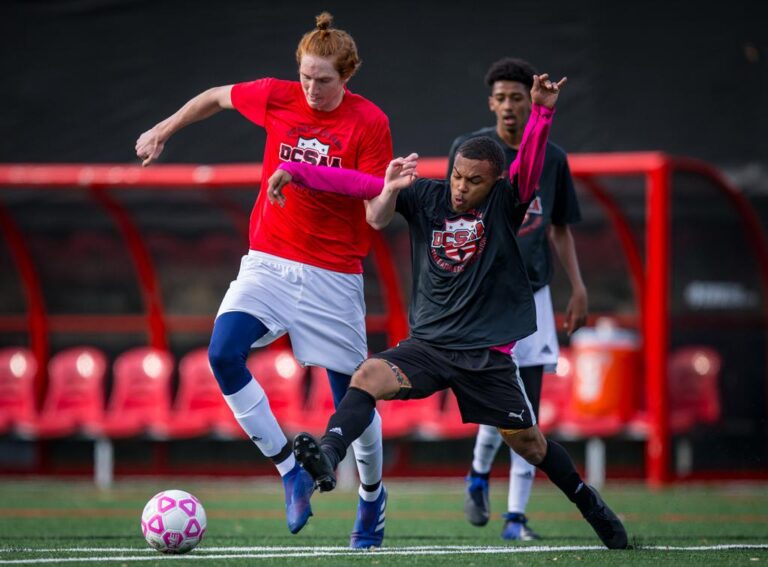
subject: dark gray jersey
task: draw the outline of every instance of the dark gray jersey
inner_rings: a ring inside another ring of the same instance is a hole
[[[536,198],[532,201],[518,232],[518,242],[524,258],[530,282],[535,291],[549,284],[552,278],[553,268],[549,243],[547,237],[547,229],[550,224],[561,225],[572,224],[581,221],[581,215],[565,152],[555,144],[547,142],[543,169]],[[497,141],[504,150],[507,168],[516,158],[518,151],[510,147],[498,136],[495,127],[487,127],[459,137],[453,142],[449,155],[449,178],[458,147],[468,139],[480,136],[487,136]]]
[[[504,345],[529,335],[536,330],[535,306],[524,263],[515,236],[530,203],[520,203],[517,189],[506,179],[498,181],[481,207],[462,213],[453,212],[450,202],[450,184],[445,180],[420,179],[398,195],[396,210],[407,219],[410,229],[413,276],[410,315],[411,336],[444,348],[467,349]]]

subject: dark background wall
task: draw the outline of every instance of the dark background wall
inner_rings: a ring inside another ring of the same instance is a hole
[[[0,161],[132,161],[135,137],[204,88],[266,76],[295,78],[294,50],[301,34],[313,27],[314,15],[326,8],[335,15],[336,25],[354,34],[365,64],[349,86],[377,103],[390,115],[396,152],[418,151],[423,155],[444,155],[455,135],[492,122],[482,78],[489,63],[504,54],[524,57],[555,76],[568,75],[571,81],[562,99],[553,137],[569,151],[661,150],[703,158],[736,171],[751,171],[753,181],[765,177],[768,82],[768,3],[759,1],[683,2],[532,1],[482,2],[315,2],[83,0],[4,2],[0,8]],[[180,133],[167,148],[164,161],[203,162],[260,161],[262,133],[232,112]]]
[[[0,1],[0,162],[135,162],[133,147],[137,136],[207,87],[269,76],[296,78],[295,48],[301,35],[314,27],[314,15],[327,8],[356,39],[365,63],[350,88],[374,100],[390,116],[396,153],[416,151],[426,156],[445,155],[455,135],[493,123],[482,78],[490,62],[504,55],[523,56],[556,77],[568,75],[570,82],[560,101],[552,138],[570,152],[656,150],[702,158],[726,170],[768,220],[768,117],[768,1],[635,2],[510,0],[505,2],[373,2],[145,0]],[[2,200],[21,227],[42,275],[47,307],[53,313],[136,313],[143,308],[122,240],[88,195],[75,191],[66,196],[8,191]],[[227,216],[211,207],[205,196],[113,191],[137,222],[157,263],[164,304],[172,314],[214,314],[244,246]],[[696,437],[697,452],[713,468],[763,467],[766,460],[764,335],[749,329],[738,335],[731,327],[704,328],[698,325],[672,325],[675,344],[715,343],[726,359],[721,383],[725,420]],[[681,215],[673,241],[688,279],[676,280],[672,304],[678,317],[688,280],[740,283],[748,291],[761,289],[737,219],[723,218],[726,205],[710,189],[677,184],[675,214]],[[582,203],[586,219],[577,232],[593,312],[633,312],[635,305],[615,235],[587,198]],[[170,142],[161,161],[215,163],[261,161],[263,133],[232,111],[179,132]],[[75,344],[95,344],[112,355],[147,340],[143,333],[89,336],[62,331],[51,335],[53,351]],[[23,312],[24,296],[5,246],[0,244],[0,314]],[[208,341],[208,330],[193,335],[177,333],[170,339],[177,356]],[[639,192],[628,192],[628,209],[642,219],[644,207]],[[563,310],[568,294],[563,286],[555,292],[557,309]],[[401,240],[401,258],[407,257],[408,239]],[[243,194],[243,216],[253,199]],[[205,248],[204,271],[197,267]]]

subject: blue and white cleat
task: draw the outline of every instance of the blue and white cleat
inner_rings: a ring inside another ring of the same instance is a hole
[[[381,492],[378,498],[374,501],[370,502],[366,501],[361,498],[359,500],[356,519],[350,539],[350,548],[357,549],[372,549],[381,547],[384,535],[385,523],[385,511],[387,500],[387,493],[386,488],[382,486]]]
[[[527,525],[527,519],[524,514],[507,512],[503,516],[505,523],[501,536],[504,540],[531,541],[539,540],[542,538],[538,534]]]
[[[487,479],[469,474],[465,479],[466,487],[464,505],[464,513],[466,518],[472,525],[479,526],[485,526],[488,522],[490,518],[489,483]]]
[[[285,505],[288,528],[292,534],[298,533],[306,524],[312,514],[310,499],[314,489],[314,482],[311,476],[297,463],[291,471],[282,477],[285,493]]]

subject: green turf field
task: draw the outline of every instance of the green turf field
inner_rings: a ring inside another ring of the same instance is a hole
[[[662,562],[683,566],[768,565],[768,486],[762,484],[675,488],[651,493],[639,485],[611,484],[602,494],[624,520],[636,549],[627,551],[599,550],[599,542],[568,502],[544,480],[537,482],[529,510],[530,524],[547,538],[534,544],[507,544],[500,539],[501,519],[495,519],[485,528],[472,527],[462,518],[462,481],[390,482],[385,548],[377,552],[353,552],[345,548],[353,521],[357,495],[349,490],[314,496],[315,515],[301,533],[293,537],[286,529],[282,509],[282,493],[276,481],[164,482],[121,482],[111,491],[99,492],[89,482],[0,481],[0,564],[160,565],[172,561],[197,565],[422,565],[460,566],[613,565],[656,565]],[[202,544],[188,556],[163,556],[147,548],[139,529],[139,517],[145,501],[159,490],[178,487],[192,492],[202,500],[208,514],[208,531]],[[492,484],[494,519],[505,509],[505,484]]]

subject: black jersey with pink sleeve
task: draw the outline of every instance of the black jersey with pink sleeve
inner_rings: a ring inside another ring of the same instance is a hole
[[[551,250],[547,236],[547,230],[550,224],[561,226],[577,223],[582,219],[565,151],[554,143],[547,142],[543,168],[536,197],[532,202],[517,235],[519,244],[526,262],[528,277],[535,292],[551,282],[554,270]],[[495,127],[487,127],[459,137],[454,140],[449,153],[448,176],[450,176],[458,147],[466,140],[480,136],[487,136],[497,141],[504,151],[507,165],[511,164],[517,156],[518,150],[507,145],[499,136]]]
[[[412,288],[409,318],[412,336],[444,348],[463,350],[508,344],[536,331],[535,307],[523,260],[515,236],[529,204],[520,200],[516,186],[505,179],[499,180],[491,190],[489,196],[478,208],[462,213],[454,212],[451,206],[449,182],[442,180],[420,179],[398,195],[396,210],[403,215],[409,224],[412,256]]]

